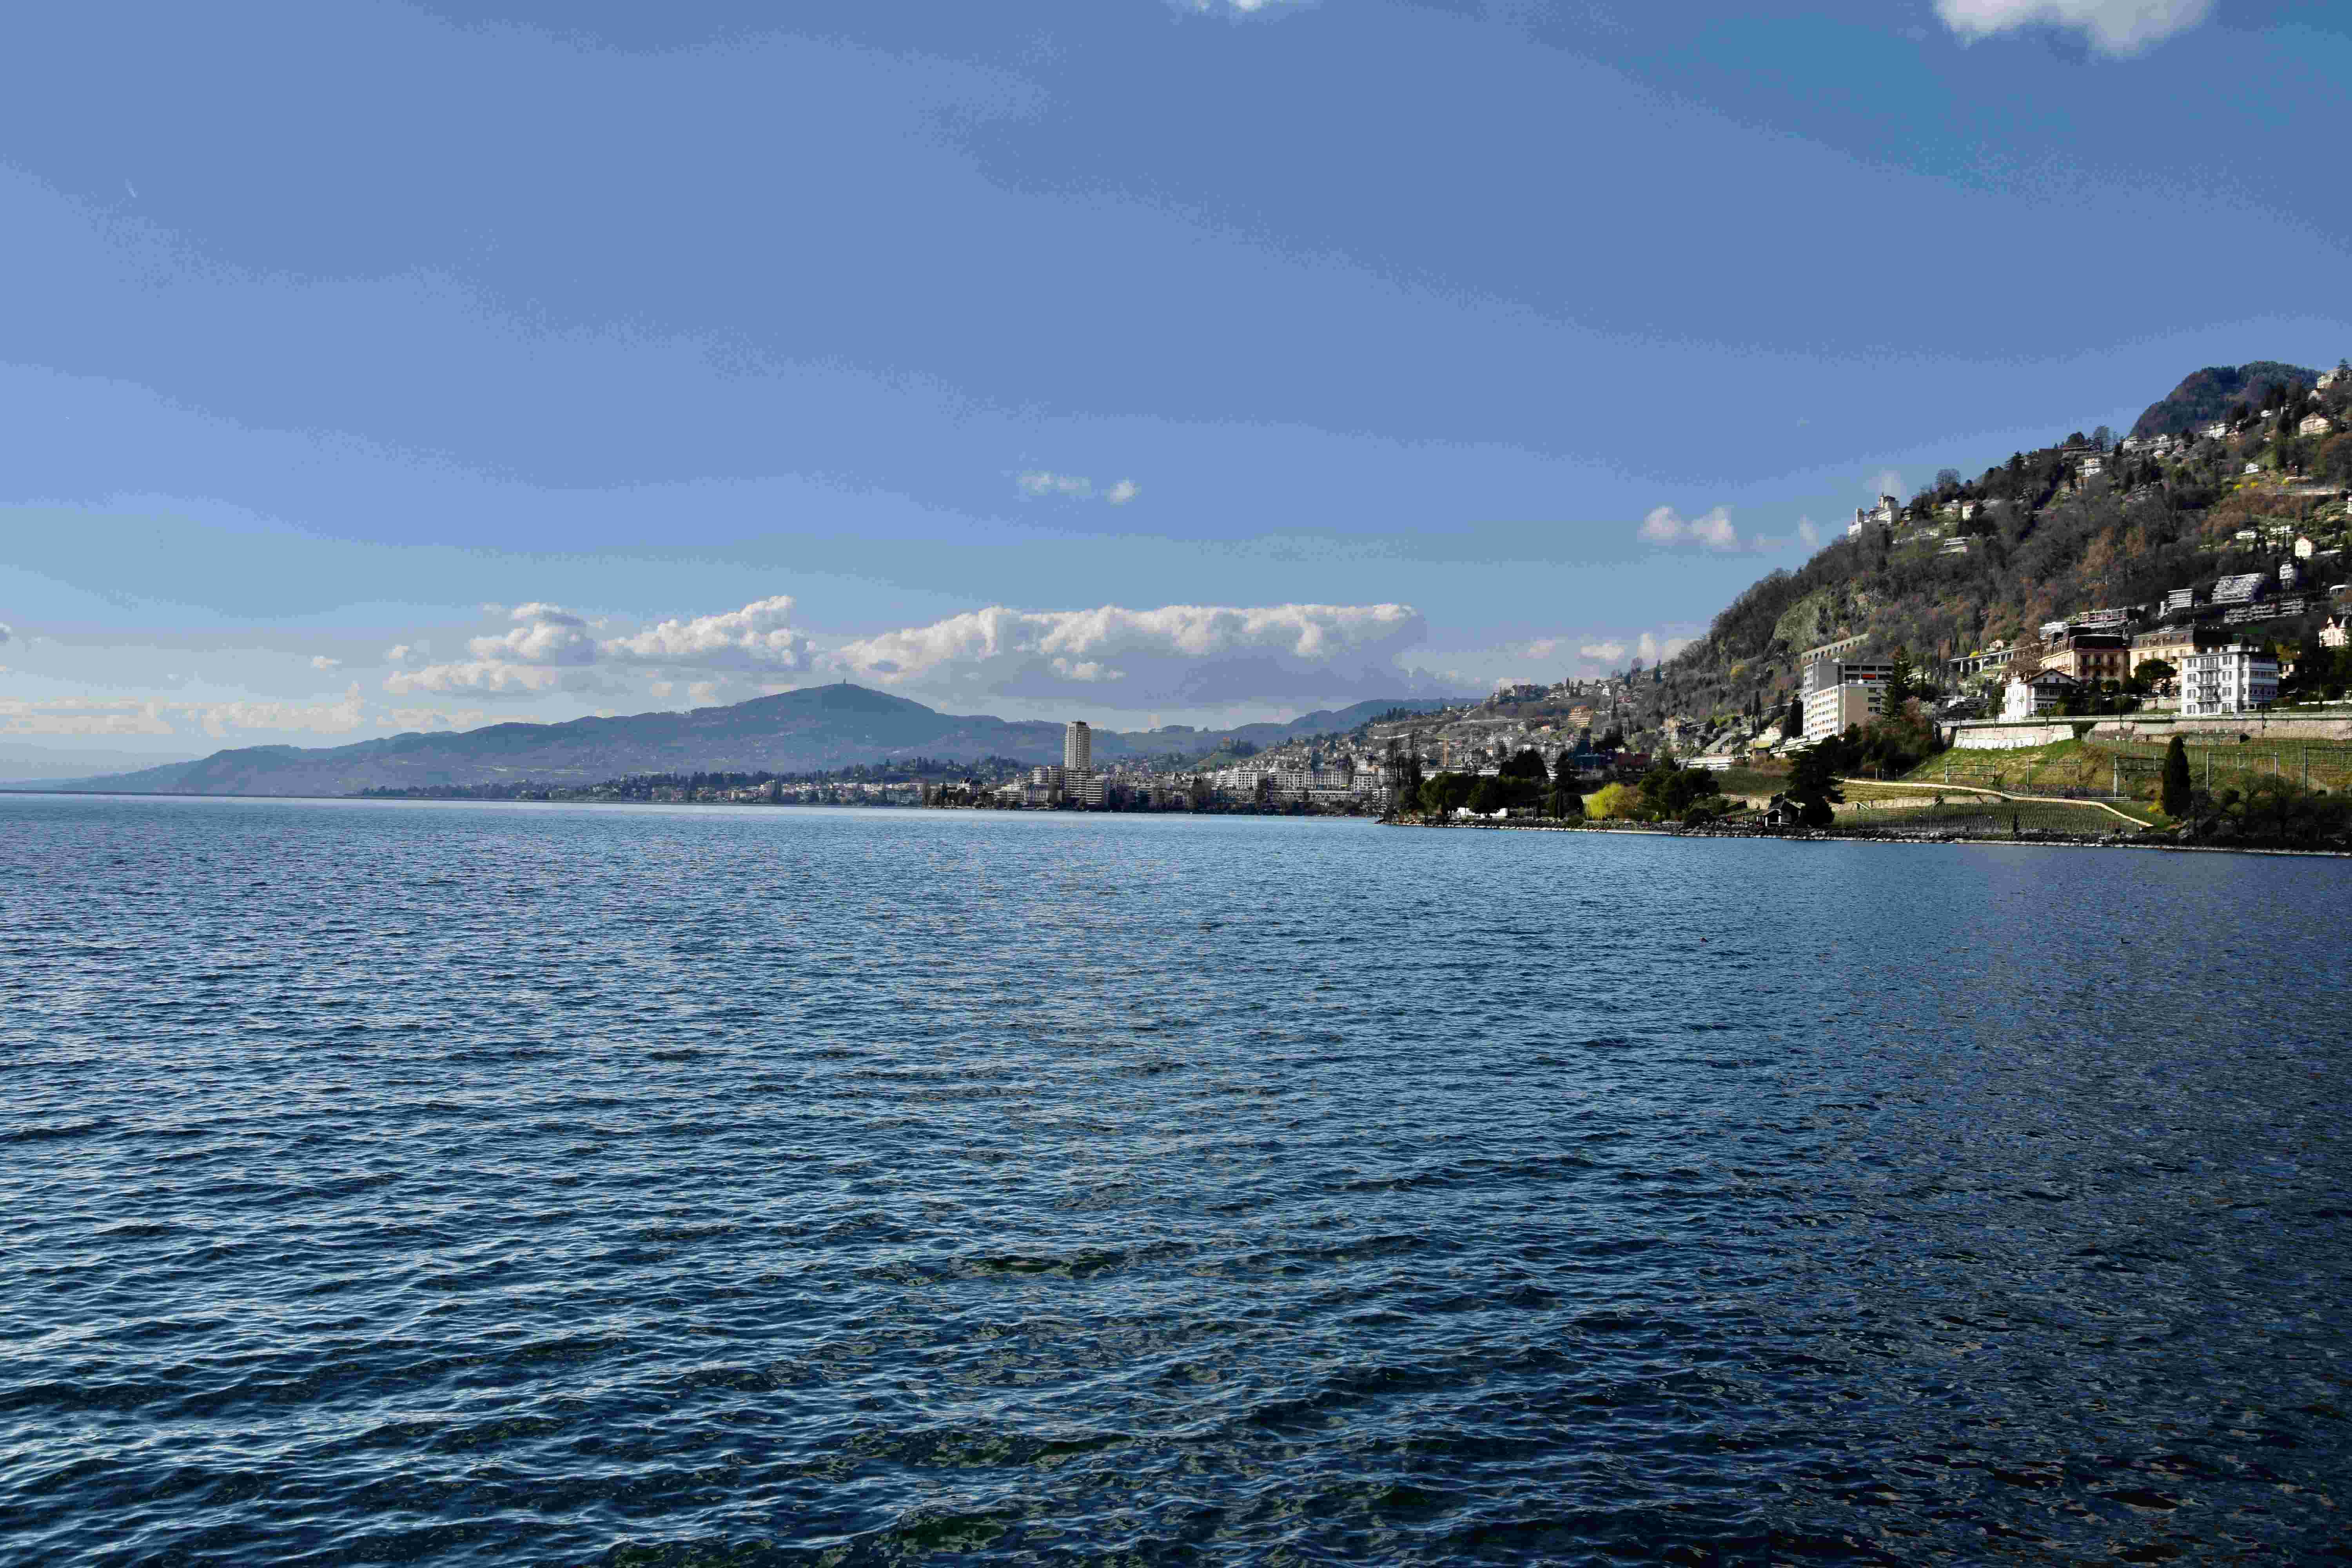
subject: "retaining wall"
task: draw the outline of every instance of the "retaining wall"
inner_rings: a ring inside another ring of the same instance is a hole
[[[2259,713],[2187,718],[2168,714],[2139,714],[2011,721],[1959,721],[1948,726],[1957,750],[2008,750],[2030,748],[2075,739],[2080,729],[2087,740],[2116,739],[2161,743],[2179,734],[2191,746],[2234,742],[2238,736],[2323,742],[2352,742],[2352,711],[2333,710],[2317,714],[2276,715]]]

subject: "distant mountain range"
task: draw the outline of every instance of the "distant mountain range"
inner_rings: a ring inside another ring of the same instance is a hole
[[[918,756],[971,762],[991,754],[1039,763],[1059,763],[1064,752],[1061,723],[944,714],[912,700],[843,683],[684,712],[664,711],[547,724],[506,723],[455,733],[408,733],[325,749],[278,745],[226,750],[198,760],[45,785],[79,791],[232,795],[347,795],[366,789],[505,783],[590,784],[629,773],[706,771],[814,772]],[[1107,762],[1143,754],[1205,752],[1240,740],[1261,747],[1307,735],[1343,731],[1394,707],[1433,711],[1463,700],[1394,699],[1307,713],[1289,721],[1202,731],[1178,726],[1148,732],[1094,731],[1093,755]]]

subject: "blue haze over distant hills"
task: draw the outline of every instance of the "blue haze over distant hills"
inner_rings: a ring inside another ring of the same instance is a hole
[[[268,795],[341,795],[365,789],[529,782],[583,784],[634,773],[673,771],[812,772],[919,756],[969,762],[992,754],[1038,763],[1061,760],[1064,727],[1055,722],[945,714],[909,700],[843,683],[685,711],[659,711],[551,724],[504,723],[457,733],[408,733],[337,747],[263,746],[226,750],[205,758],[121,773],[50,784],[46,787],[107,792]],[[1094,754],[1100,759],[1202,750],[1213,740],[1230,738],[1262,746],[1301,736],[1346,731],[1395,707],[1433,710],[1459,699],[1382,699],[1304,714],[1285,723],[1262,722],[1213,730],[1095,731]]]

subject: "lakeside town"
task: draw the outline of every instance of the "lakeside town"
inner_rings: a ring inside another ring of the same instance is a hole
[[[366,790],[371,795],[563,801],[885,805],[943,809],[1342,815],[1423,823],[1647,825],[1678,830],[2052,834],[2330,842],[2352,782],[2352,623],[2345,563],[2352,541],[2352,364],[2323,374],[2263,363],[2196,372],[2120,439],[2104,427],[2013,456],[1970,481],[1946,468],[1907,500],[1882,493],[1799,571],[1769,574],[1718,616],[1706,634],[1608,674],[1501,681],[1484,700],[1350,710],[1343,725],[1303,735],[1304,724],[1197,731],[1181,725],[1098,739],[1089,721],[1063,723],[1059,759],[906,755],[820,772],[667,771],[576,784],[530,782]]]

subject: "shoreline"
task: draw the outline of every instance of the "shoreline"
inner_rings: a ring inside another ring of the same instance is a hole
[[[1825,832],[1728,832],[1632,825],[1603,827],[1552,822],[1427,822],[1382,819],[1380,826],[1412,828],[1600,834],[1685,839],[1859,844],[1893,847],[2038,847],[2080,849],[2127,849],[2146,852],[2226,854],[2352,859],[2352,850],[2144,842],[2120,834],[2105,837],[2038,834],[2021,837],[1926,837]]]

